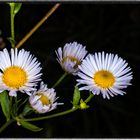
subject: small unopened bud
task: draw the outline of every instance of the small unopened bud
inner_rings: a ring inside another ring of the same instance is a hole
[[[89,108],[89,107],[81,98],[80,103],[80,109],[85,109]]]

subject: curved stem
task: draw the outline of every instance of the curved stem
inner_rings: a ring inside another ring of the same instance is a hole
[[[60,83],[68,74],[66,71],[58,80],[53,86],[54,89],[57,85],[61,84]]]
[[[12,120],[7,121],[0,129],[0,133],[6,129],[11,123],[15,121],[15,120],[12,119]]]
[[[90,93],[89,97],[83,102],[87,103],[88,102],[93,98],[94,94]]]
[[[74,107],[74,108],[67,110],[63,112],[58,113],[50,115],[50,116],[39,117],[35,118],[23,119],[25,121],[37,121],[41,120],[48,119],[60,116],[68,114],[77,110],[79,107]]]
[[[23,46],[24,41],[25,43],[26,41],[38,28],[51,16],[60,5],[59,3],[56,3],[52,8],[40,21],[32,28],[30,32],[26,34],[24,38],[16,45],[16,48],[19,48],[22,44]]]
[[[53,114],[49,116],[38,117],[36,118],[22,119],[25,121],[37,121],[46,119],[50,119],[56,117],[68,114],[75,111],[79,109],[79,106],[73,106],[73,108],[59,113]],[[94,96],[95,95],[90,93],[89,97],[84,101],[86,103],[90,101]]]

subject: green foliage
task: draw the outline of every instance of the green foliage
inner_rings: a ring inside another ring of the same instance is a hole
[[[77,86],[75,86],[73,97],[73,106],[75,106],[79,104],[80,96],[80,92]]]
[[[4,92],[0,93],[0,102],[2,109],[3,112],[8,122],[9,119],[10,121],[10,103],[8,95],[6,91],[2,91]]]
[[[94,96],[95,95],[91,92],[89,92],[89,97],[83,102],[88,103]]]
[[[7,39],[10,43],[15,45],[16,43],[16,42],[12,37],[8,37]]]
[[[23,110],[22,115],[24,116],[28,115],[33,112],[33,110],[29,103],[29,101],[25,106]]]
[[[19,124],[20,124],[25,128],[32,131],[36,132],[39,131],[40,131],[44,128],[40,128],[26,121],[24,121],[20,119],[19,121],[18,119]]]
[[[12,113],[13,117],[17,116],[17,101],[15,101],[15,102],[12,106],[11,111],[11,115]]]
[[[14,14],[17,14],[19,11],[22,5],[21,3],[14,3],[15,5],[14,10]]]
[[[9,3],[10,6],[13,10],[12,11],[14,17],[19,11],[22,5],[22,3]]]

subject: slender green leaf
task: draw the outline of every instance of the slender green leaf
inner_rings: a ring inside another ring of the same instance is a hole
[[[22,3],[15,3],[14,8],[14,14],[16,15],[19,11],[22,5]]]
[[[17,103],[18,103],[23,99],[19,99],[18,101],[17,99]]]
[[[26,121],[24,121],[20,119],[19,121],[18,119],[18,121],[23,127],[27,129],[35,132],[40,131],[44,128],[40,128]]]
[[[0,102],[2,109],[3,112],[8,122],[9,119],[10,121],[10,103],[8,95],[6,91],[2,91],[4,92],[0,93]]]
[[[21,101],[23,102],[18,105],[18,109],[25,104],[28,100],[28,98],[27,98],[23,101]],[[21,100],[18,102],[19,103]]]
[[[18,3],[13,2],[9,3],[9,4],[12,10],[13,16],[15,16],[19,11],[22,5],[22,3]]]
[[[9,3],[7,3],[11,6],[9,7],[14,7],[15,3],[13,2]]]
[[[73,103],[74,107],[76,105],[78,105],[80,98],[80,92],[77,86],[75,86],[73,98]]]

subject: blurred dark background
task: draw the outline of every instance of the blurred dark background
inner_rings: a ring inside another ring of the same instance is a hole
[[[86,110],[80,110],[64,116],[33,123],[45,129],[39,132],[31,132],[14,124],[10,126],[1,134],[0,138],[140,138],[140,95],[139,91],[140,77],[140,35],[140,7],[139,3],[121,3],[109,2],[111,3],[104,2],[80,3],[76,3],[63,3],[47,21],[33,34],[21,48],[28,50],[37,57],[42,64],[44,77],[42,77],[44,81],[50,87],[54,84],[56,80],[64,73],[60,66],[56,60],[55,50],[59,47],[63,47],[65,43],[76,41],[87,46],[88,53],[94,53],[100,51],[110,52],[117,54],[126,60],[131,68],[132,68],[134,77],[132,81],[132,86],[129,86],[125,91],[128,93],[124,96],[117,96],[109,100],[101,98],[103,96],[95,96],[89,104],[90,108]],[[16,16],[15,21],[15,27],[16,41],[19,42],[26,34],[49,10],[55,3],[31,3],[24,3],[20,11]],[[60,106],[55,110],[47,114],[51,114],[69,109],[71,107],[71,103],[74,85],[76,84],[76,77],[72,76],[68,76],[56,89],[59,102],[65,102],[64,106]],[[4,42],[10,49],[10,45],[6,38],[10,36],[10,25],[9,6],[5,3],[0,3],[0,30],[2,31],[1,38],[3,39],[0,43]],[[0,109],[0,126],[6,121]],[[83,99],[88,96],[88,92],[82,92]]]

